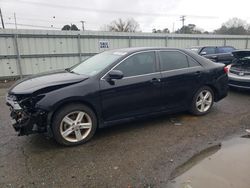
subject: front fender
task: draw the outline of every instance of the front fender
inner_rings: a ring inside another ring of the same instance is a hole
[[[41,109],[42,109],[48,112],[48,123],[50,124],[53,115],[55,111],[56,111],[62,106],[70,103],[74,103],[79,102],[87,105],[91,108],[92,108],[98,117],[101,117],[101,110],[100,108],[101,104],[99,94],[99,84],[93,84],[93,82],[90,84],[85,84],[81,83],[58,89],[59,90],[52,91],[48,93],[36,104],[36,108]]]

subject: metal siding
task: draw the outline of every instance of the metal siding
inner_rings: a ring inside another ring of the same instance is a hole
[[[87,53],[97,53],[99,52],[98,39],[86,38],[82,39],[79,40],[81,40],[81,44],[82,52]]]
[[[197,39],[195,38],[191,40],[192,39],[179,39],[172,38],[168,39],[168,47],[181,48],[187,48],[193,46],[197,46]]]
[[[22,62],[22,70],[24,75],[36,74],[39,73],[53,70],[62,69],[68,68],[78,63],[78,57],[52,57],[50,58],[23,58],[21,64]],[[4,71],[3,72],[1,68],[0,70],[0,74],[2,75]],[[15,59],[14,62],[15,71],[16,69],[15,63],[16,65]],[[1,64],[3,60],[0,60],[0,62]],[[9,68],[7,67],[5,66],[5,69]]]
[[[108,41],[110,46],[110,50],[111,49],[126,48],[129,47],[129,43],[128,39],[106,39],[106,41]]]
[[[4,77],[17,76],[18,76],[18,73],[16,64],[16,60],[14,59],[0,59],[0,76]]]
[[[165,47],[165,40],[163,39],[133,39],[132,37],[131,42],[131,47]]]
[[[224,39],[208,39],[210,40],[206,39],[200,39],[200,46],[207,45],[224,45]]]
[[[245,42],[246,44],[245,48],[250,48],[250,40],[248,39],[247,38]]]
[[[242,49],[246,48],[246,40],[241,40],[243,39],[239,40],[235,39],[234,40],[230,39],[232,40],[226,40],[226,45],[235,47],[237,49]]]
[[[18,47],[21,57],[21,64],[23,75],[34,74],[51,70],[70,67],[79,62],[79,43],[80,41],[81,59],[83,60],[89,57],[88,54],[94,54],[108,49],[100,49],[99,41],[109,41],[109,49],[125,48],[130,47],[166,47],[186,48],[191,46],[204,45],[230,45],[240,49],[250,48],[250,36],[222,35],[201,35],[179,34],[165,34],[143,33],[130,33],[112,32],[90,31],[57,31],[35,30],[22,30],[4,29],[6,30],[0,30],[0,77],[18,76],[19,72],[17,68],[17,58],[14,35],[18,36]]]
[[[0,37],[0,54],[3,55],[11,55],[15,54],[15,51],[14,42],[13,38],[9,37],[5,37],[5,38]]]

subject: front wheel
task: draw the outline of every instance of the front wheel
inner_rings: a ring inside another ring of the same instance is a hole
[[[193,114],[198,115],[202,115],[206,114],[210,111],[212,106],[213,106],[214,99],[214,95],[213,90],[209,87],[205,86],[201,88],[196,92],[196,93],[193,98],[193,100],[191,106],[190,112]]]
[[[54,117],[52,124],[52,129],[55,140],[59,143],[63,145],[68,146],[78,145],[86,142],[93,137],[97,127],[97,120],[94,112],[88,107],[84,105],[80,104],[73,104],[64,107],[57,112]]]

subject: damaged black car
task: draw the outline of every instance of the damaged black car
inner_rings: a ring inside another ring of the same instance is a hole
[[[32,76],[19,81],[10,88],[6,97],[7,104],[10,108],[13,127],[17,131],[19,135],[28,135],[34,133],[45,133],[55,138],[58,143],[68,146],[80,144],[84,143],[93,137],[97,129],[121,122],[128,121],[161,113],[170,113],[182,111],[189,111],[196,115],[203,115],[208,113],[211,109],[214,103],[222,99],[227,95],[228,87],[228,81],[227,70],[223,64],[215,64],[209,60],[202,57],[187,50],[163,48],[127,48],[129,49],[111,50],[98,54],[69,69]]]

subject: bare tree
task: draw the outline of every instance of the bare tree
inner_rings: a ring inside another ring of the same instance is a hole
[[[214,31],[214,33],[219,34],[226,34],[239,35],[243,35],[250,34],[250,29],[249,25],[246,21],[235,17],[235,18],[230,19],[226,22],[222,24],[222,26],[218,29]]]
[[[202,34],[202,29],[197,28],[195,24],[188,24],[187,26],[185,25],[176,31],[174,32],[177,33],[192,34]]]
[[[109,31],[120,32],[135,32],[139,31],[139,23],[132,18],[128,19],[125,21],[120,18],[117,20],[112,21],[108,26],[107,24],[107,27]]]
[[[241,27],[245,27],[243,28],[247,29],[248,25],[246,21],[236,17],[235,17],[231,19],[230,19],[226,22],[221,25],[223,25],[227,27],[228,28],[229,28],[236,27],[234,28]]]
[[[168,28],[164,28],[163,30],[158,29],[158,30],[154,28],[152,31],[152,33],[170,33],[169,29]]]
[[[79,30],[75,24],[70,24],[72,25],[64,25],[62,29],[63,30],[68,30],[79,31]]]

